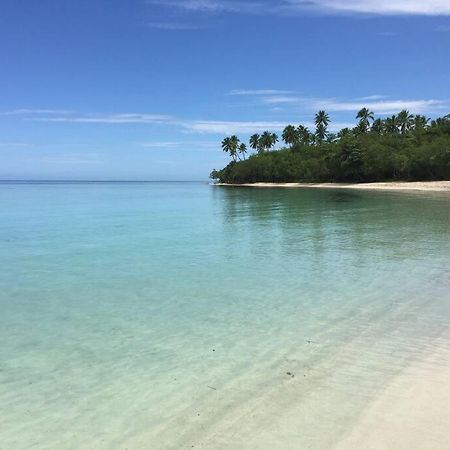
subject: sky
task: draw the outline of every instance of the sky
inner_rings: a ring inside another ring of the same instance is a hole
[[[381,117],[405,109],[433,118],[450,113],[450,0],[50,0],[2,0],[0,16],[0,179],[69,180],[207,180],[212,168],[222,168],[229,160],[219,146],[225,135],[237,134],[244,142],[252,133],[267,130],[280,134],[286,123],[311,125],[316,110],[325,109],[331,116],[333,130],[354,125],[356,112],[365,105]]]

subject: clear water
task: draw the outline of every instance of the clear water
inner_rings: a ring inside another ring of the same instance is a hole
[[[419,194],[306,189],[250,189],[212,187],[202,183],[1,183],[0,188],[0,449],[29,449],[254,448],[289,448],[285,443],[296,444],[291,448],[329,448],[344,434],[382,387],[410,362],[433,350],[434,341],[447,332],[450,314],[450,194]]]

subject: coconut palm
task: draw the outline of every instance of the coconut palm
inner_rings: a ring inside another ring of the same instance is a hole
[[[227,137],[225,138],[224,138],[221,144],[222,150],[225,152],[230,154],[231,157],[231,144],[230,139],[231,138]]]
[[[260,135],[258,134],[253,134],[250,138],[249,143],[251,148],[258,151],[260,150]]]
[[[234,135],[230,137],[226,137],[222,142],[222,147],[223,151],[228,152],[234,161],[241,158],[239,158],[239,156],[238,152],[239,142],[240,142],[237,136]]]
[[[317,140],[319,144],[323,142],[327,135],[327,127],[330,121],[329,115],[323,110],[320,110],[315,116],[316,133],[315,133]]]
[[[299,139],[299,135],[297,130],[294,126],[290,125],[287,125],[283,131],[282,136],[283,141],[292,148],[292,146],[293,146],[298,143]]]
[[[328,133],[327,136],[327,142],[331,143],[335,141],[337,138],[338,137],[336,133]]]
[[[270,148],[271,148],[275,146],[279,139],[277,134],[273,133],[271,133],[271,143]]]
[[[247,152],[247,147],[245,143],[241,143],[238,148],[238,154],[240,154],[242,155],[242,159],[244,160],[246,159],[245,155]]]
[[[234,135],[230,137],[230,138],[232,153],[233,154],[239,159],[240,159],[240,157],[238,151],[240,143],[240,142],[239,138],[235,135]]]
[[[379,119],[374,120],[373,125],[372,123],[371,131],[377,134],[382,134],[384,131],[384,123],[382,119],[378,118]]]
[[[344,138],[351,135],[352,131],[351,132],[350,128],[347,127],[340,130],[337,135],[338,138]]]
[[[410,114],[408,110],[402,110],[398,115],[397,117],[398,125],[400,129],[401,134],[406,134],[411,128],[413,124],[414,116]]]
[[[273,145],[272,140],[272,134],[268,131],[264,131],[260,138],[260,145],[261,151],[265,151],[270,149],[272,146]]]
[[[384,120],[384,128],[387,133],[392,134],[396,134],[399,132],[397,116],[393,115],[394,116],[389,117]]]
[[[419,114],[414,116],[414,120],[413,125],[414,130],[422,130],[426,128],[430,119],[423,115],[419,115]]]
[[[369,130],[370,126],[370,121],[375,119],[374,118],[374,113],[367,108],[362,108],[357,114],[356,119],[360,119],[359,124],[359,128],[361,132],[365,133]]]
[[[297,133],[299,137],[300,142],[304,145],[309,145],[311,141],[311,134],[308,129],[304,126],[303,125],[299,125],[297,129]]]

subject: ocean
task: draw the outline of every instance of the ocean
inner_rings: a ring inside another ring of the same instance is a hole
[[[201,183],[1,182],[0,191],[0,449],[44,449],[331,448],[347,432],[383,387],[407,366],[432,351],[435,341],[448,330],[450,315],[450,197],[449,193],[358,191],[339,189],[228,188]]]

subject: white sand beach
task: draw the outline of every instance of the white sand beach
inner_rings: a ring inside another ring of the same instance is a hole
[[[368,183],[257,183],[235,184],[226,184],[222,183],[216,184],[216,186],[239,187],[270,188],[278,187],[287,188],[306,188],[353,189],[387,190],[410,191],[427,191],[450,192],[450,181],[423,181],[419,182],[390,182]]]
[[[369,450],[423,450],[441,450],[450,448],[450,341],[446,339],[441,339],[441,346],[425,359],[417,362],[408,367],[386,387],[384,391],[373,402],[362,416],[360,420],[336,448],[342,450],[364,449]]]

